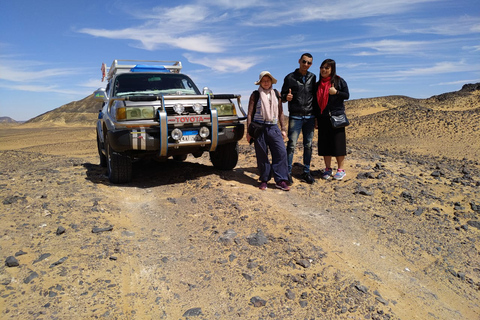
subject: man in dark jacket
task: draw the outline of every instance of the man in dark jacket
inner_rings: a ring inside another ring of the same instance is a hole
[[[281,92],[283,103],[288,101],[289,121],[287,151],[287,156],[289,176],[289,184],[293,183],[291,175],[292,170],[293,156],[300,132],[303,134],[303,144],[304,148],[303,161],[304,166],[301,180],[311,184],[315,181],[310,172],[310,166],[312,155],[312,143],[315,126],[315,117],[313,109],[314,93],[314,88],[316,81],[316,75],[308,71],[312,64],[313,58],[310,53],[303,53],[299,60],[299,68],[285,77]]]

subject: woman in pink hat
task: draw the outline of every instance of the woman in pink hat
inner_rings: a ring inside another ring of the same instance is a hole
[[[250,97],[249,102],[247,122],[247,128],[250,128],[250,123],[254,122],[258,127],[254,137],[250,135],[251,131],[247,133],[247,141],[254,143],[257,161],[257,165],[260,175],[259,179],[261,183],[259,187],[262,191],[267,189],[267,183],[273,175],[277,188],[287,191],[291,188],[287,185],[288,178],[287,155],[284,140],[287,135],[282,103],[280,95],[277,90],[271,86],[278,81],[267,71],[262,71],[259,76],[259,80],[254,83],[259,86],[258,90],[253,91]],[[270,164],[268,156],[269,149],[271,153],[272,161]]]

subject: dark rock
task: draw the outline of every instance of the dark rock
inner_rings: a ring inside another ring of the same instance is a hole
[[[47,253],[43,254],[37,259],[32,262],[32,264],[34,264],[43,260],[51,256],[51,254],[50,253]]]
[[[305,268],[307,268],[311,266],[311,264],[309,260],[305,259],[298,259],[300,260],[296,261],[297,264]]]
[[[108,231],[112,231],[113,230],[113,226],[109,226],[111,227],[101,228],[95,227],[92,229],[92,233],[99,233]]]
[[[480,213],[480,205],[476,205],[475,202],[472,201],[470,204],[472,210],[478,213]]]
[[[169,197],[168,199],[167,197],[167,201],[171,202],[169,203],[177,204],[177,200],[174,198]]]
[[[294,300],[296,296],[295,297],[295,293],[289,289],[287,289],[287,292],[285,294],[288,299],[293,300]]]
[[[475,228],[480,229],[480,221],[474,220],[469,220],[471,221],[467,221],[467,224]]]
[[[59,226],[56,231],[56,235],[60,235],[66,232],[66,229],[64,227],[60,226]]]
[[[234,241],[233,240],[237,235],[237,233],[232,229],[228,229],[230,230],[225,231],[221,237],[220,235],[219,241],[224,244],[230,244]]]
[[[15,257],[22,256],[20,255],[28,254],[22,250],[18,251],[16,254],[15,252]]]
[[[242,275],[246,280],[251,281],[253,280],[253,275],[248,274],[246,273],[242,273]]]
[[[419,216],[423,214],[424,210],[424,208],[420,208],[420,207],[416,209],[413,214],[416,216]]]
[[[362,285],[356,285],[355,288],[361,292],[363,293],[367,293],[368,292],[368,288],[366,286]]]
[[[201,308],[194,308],[187,310],[183,315],[183,317],[196,316],[198,316],[202,314],[202,312]]]
[[[34,272],[31,272],[29,276],[26,279],[25,277],[24,283],[26,284],[30,283],[33,279],[38,278],[39,274],[38,276],[38,273]]]
[[[253,305],[255,307],[262,307],[266,305],[266,301],[257,296],[250,298],[250,301]]]
[[[305,300],[300,300],[299,303],[302,308],[306,307],[308,304],[309,303]]]
[[[362,195],[371,196],[373,195],[373,192],[369,191],[365,188],[361,186],[357,187],[354,193],[354,194],[358,194]]]
[[[11,256],[10,256],[6,258],[5,265],[8,267],[15,267],[19,266],[19,262],[15,257]]]
[[[262,230],[258,230],[258,232],[247,237],[247,240],[250,245],[259,246],[261,246],[267,244],[268,240],[264,234]]]
[[[50,265],[50,268],[52,268],[63,263],[64,262],[68,259],[68,257],[64,257],[59,260],[55,262]]]

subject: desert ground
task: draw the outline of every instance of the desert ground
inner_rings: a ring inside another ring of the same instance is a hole
[[[314,153],[312,169],[318,181],[311,185],[301,182],[302,144],[298,144],[295,156],[294,183],[290,192],[277,190],[272,181],[266,191],[259,191],[254,149],[244,139],[239,143],[240,157],[237,167],[230,172],[213,169],[207,154],[199,158],[188,157],[185,162],[138,162],[134,164],[134,178],[130,184],[114,185],[107,180],[105,169],[99,166],[94,124],[69,123],[59,116],[23,124],[0,125],[0,250],[4,263],[0,267],[0,319],[363,319],[480,320],[480,90],[478,85],[457,92],[420,100],[403,97],[389,97],[348,101],[347,110],[353,124],[347,129],[347,177],[341,181],[321,180],[322,159]]]

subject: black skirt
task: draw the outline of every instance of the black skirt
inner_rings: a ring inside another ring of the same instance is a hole
[[[347,154],[346,149],[346,137],[345,128],[341,128],[337,129],[332,128],[329,117],[322,116],[317,118],[318,122],[318,155],[323,156],[332,156],[336,157],[340,156],[344,156]]]

